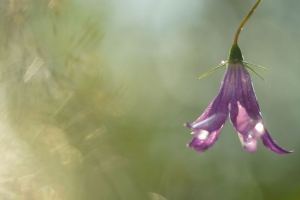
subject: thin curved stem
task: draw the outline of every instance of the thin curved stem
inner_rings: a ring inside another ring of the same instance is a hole
[[[251,16],[261,1],[262,0],[257,0],[257,1],[250,11],[245,18],[244,18],[239,27],[237,30],[234,40],[233,45],[237,45],[238,41],[238,38],[240,33],[243,28],[243,27],[248,20]]]

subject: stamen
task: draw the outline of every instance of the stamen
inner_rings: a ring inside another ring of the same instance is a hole
[[[238,132],[238,136],[242,145],[243,146],[244,146],[244,142],[243,135],[239,133]]]

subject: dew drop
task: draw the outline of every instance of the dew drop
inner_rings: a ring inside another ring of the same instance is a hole
[[[199,140],[203,140],[207,139],[207,138],[209,134],[209,132],[205,130],[200,130],[199,135],[198,133],[198,138]]]
[[[260,134],[263,134],[264,132],[264,125],[260,122],[256,124],[255,127],[256,131]]]

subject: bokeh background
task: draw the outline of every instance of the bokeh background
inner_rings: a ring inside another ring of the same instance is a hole
[[[288,200],[300,200],[300,170],[299,145],[300,117],[299,106],[300,66],[299,62],[300,42],[300,1],[264,0],[241,32],[239,43],[246,60],[269,68],[270,72],[261,72],[267,81],[263,82],[256,75],[252,76],[255,88],[267,128],[278,144],[289,150],[296,150],[292,155],[278,155],[265,148],[260,141],[258,149],[253,155],[242,148],[236,133],[230,123],[226,123],[217,143],[205,153],[199,153],[185,146],[192,138],[189,129],[182,126],[185,121],[193,122],[204,110],[218,92],[225,67],[202,80],[198,79],[200,75],[227,59],[234,35],[239,24],[255,2],[251,0],[244,1],[234,0],[174,0],[170,1],[151,0],[1,0],[0,11],[0,113],[0,200],[145,200]]]

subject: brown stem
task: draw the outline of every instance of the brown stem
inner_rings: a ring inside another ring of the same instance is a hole
[[[233,45],[237,45],[238,41],[238,38],[240,33],[243,28],[243,27],[248,20],[251,16],[261,1],[262,0],[257,0],[257,1],[250,11],[245,18],[244,18],[239,27],[237,30],[234,40]]]

